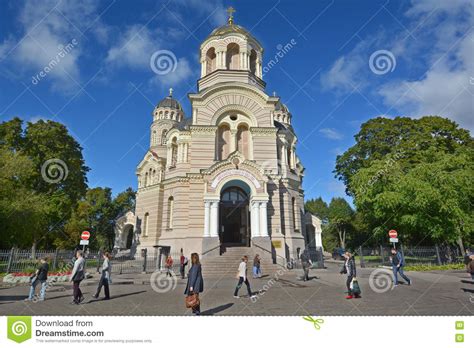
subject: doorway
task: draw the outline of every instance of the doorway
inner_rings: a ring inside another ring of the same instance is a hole
[[[222,246],[250,246],[249,229],[250,215],[249,208],[249,199],[247,194],[241,187],[233,186],[222,191],[220,200],[219,237]]]

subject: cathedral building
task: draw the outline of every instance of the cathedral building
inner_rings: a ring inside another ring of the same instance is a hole
[[[136,248],[152,251],[158,248],[177,253],[182,249],[186,255],[197,251],[203,258],[220,255],[229,248],[247,247],[257,250],[260,255],[282,260],[296,257],[308,245],[313,245],[321,228],[310,215],[305,217],[302,184],[304,168],[296,152],[297,137],[292,126],[293,115],[277,95],[267,95],[262,77],[263,47],[246,29],[234,23],[231,13],[227,24],[216,29],[203,41],[199,49],[201,76],[197,83],[197,92],[189,94],[192,112],[188,117],[179,102],[174,98],[172,92],[157,104],[152,113],[149,149],[137,167],[138,188],[135,212],[127,214],[121,221],[116,243],[118,247],[126,247],[127,225],[134,229]]]

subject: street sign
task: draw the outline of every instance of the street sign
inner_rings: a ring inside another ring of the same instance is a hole
[[[80,245],[85,245],[83,246],[88,245],[89,245],[89,240],[81,240],[80,243]]]
[[[393,243],[398,243],[398,238],[390,238],[390,242]]]
[[[81,239],[84,240],[88,240],[90,237],[90,232],[87,231],[83,231],[81,235]]]
[[[398,236],[398,234],[396,230],[390,230],[388,233],[390,238],[397,238]]]

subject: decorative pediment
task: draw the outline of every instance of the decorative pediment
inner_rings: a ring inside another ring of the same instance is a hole
[[[159,168],[166,160],[166,159],[159,157],[154,151],[150,150],[145,154],[145,155],[143,159],[138,165],[136,171],[138,175],[143,169],[144,168],[151,165],[156,168]]]

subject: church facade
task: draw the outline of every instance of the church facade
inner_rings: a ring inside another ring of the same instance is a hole
[[[128,220],[133,225],[137,247],[150,251],[159,247],[178,253],[182,248],[186,255],[197,251],[202,257],[219,255],[227,247],[257,247],[260,253],[276,256],[286,259],[293,258],[316,238],[307,234],[302,183],[305,170],[296,153],[297,138],[292,125],[292,115],[277,95],[267,95],[262,77],[263,47],[248,31],[234,23],[231,14],[227,24],[214,30],[200,46],[201,77],[197,82],[197,92],[189,95],[192,113],[187,118],[180,103],[170,94],[158,103],[152,114],[149,149],[137,167],[138,190],[134,215],[128,214],[122,225]],[[119,235],[117,244],[122,244],[126,237]]]

